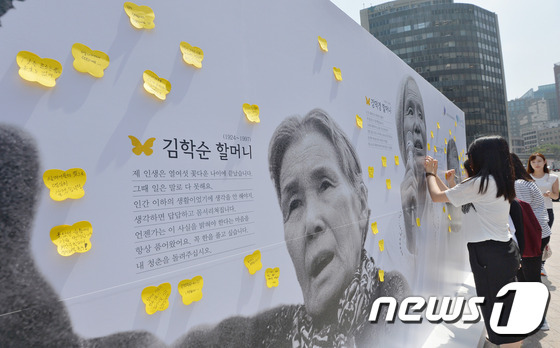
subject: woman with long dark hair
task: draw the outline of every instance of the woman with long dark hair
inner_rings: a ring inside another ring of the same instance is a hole
[[[481,308],[490,342],[507,347],[520,347],[524,336],[500,335],[493,331],[490,325],[491,312],[495,302],[497,293],[503,286],[515,280],[520,258],[518,247],[513,240],[508,227],[510,203],[515,197],[514,178],[508,144],[504,138],[497,136],[477,138],[470,146],[467,153],[472,176],[450,189],[437,176],[438,165],[436,160],[429,156],[426,157],[425,165],[428,190],[433,202],[449,202],[457,207],[472,204],[475,214],[471,214],[469,218],[475,219],[479,229],[471,236],[471,231],[467,231],[469,241],[467,245],[471,267],[474,277],[477,295],[487,299]],[[513,303],[513,295],[504,300],[504,307],[508,312]]]
[[[527,165],[527,171],[535,182],[542,193],[544,200],[546,210],[547,208],[548,218],[548,224],[551,229],[554,220],[554,216],[552,203],[552,199],[559,199],[559,183],[558,176],[550,173],[545,156],[541,153],[535,152],[529,158]],[[548,245],[550,238],[550,234],[547,237],[543,238],[541,247],[542,251]],[[546,272],[544,268],[544,260],[541,266],[541,275],[546,276]]]

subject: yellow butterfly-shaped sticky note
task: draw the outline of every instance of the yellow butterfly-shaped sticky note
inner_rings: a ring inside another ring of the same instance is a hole
[[[147,314],[151,315],[158,311],[163,311],[167,309],[169,305],[169,299],[171,292],[172,288],[170,283],[163,283],[156,287],[155,286],[151,286],[144,288],[141,294],[142,301],[145,305],[145,309]]]
[[[179,293],[182,297],[183,304],[189,305],[194,302],[201,300],[203,296],[202,290],[204,282],[202,276],[195,276],[194,278],[182,280],[178,285],[178,289]]]
[[[395,165],[397,165],[398,167],[399,163],[399,158],[396,154],[396,156],[394,156],[395,161]]]
[[[335,79],[338,81],[342,81],[342,79],[341,70],[339,68],[335,67],[333,67],[333,71]]]
[[[254,123],[259,123],[260,121],[260,116],[259,118],[260,113],[259,106],[257,105],[251,105],[247,103],[244,103],[242,107],[245,115],[248,121]]]
[[[437,129],[440,129],[440,125],[438,121],[437,124]]]
[[[430,150],[430,146],[431,147],[429,142],[428,144],[427,142],[427,149]]]
[[[94,50],[92,50],[88,47],[80,43],[75,43],[72,47],[71,51],[74,58],[73,66],[77,71],[90,74],[92,76],[99,78],[104,76],[104,71],[109,65],[109,56],[103,52]]]
[[[443,207],[443,212],[446,212],[446,208],[444,204]]]
[[[391,190],[390,189],[392,188],[391,183],[391,179],[386,179],[386,185],[387,189]]]
[[[464,169],[464,168],[463,164],[460,164],[460,168],[463,169]]]
[[[384,282],[384,272],[383,270],[379,270],[378,274],[380,282]]]
[[[416,218],[416,223],[419,228],[421,225],[421,223],[420,218]]]
[[[457,121],[455,121],[455,127],[457,127]]]
[[[374,176],[374,167],[370,166],[368,168],[368,172],[369,178],[373,178]]]
[[[381,159],[382,161],[382,165],[383,167],[387,167],[387,158],[384,156],[383,155]]]
[[[327,40],[325,39],[320,36],[318,36],[318,41],[320,49],[325,52],[328,52]]]
[[[203,50],[198,47],[191,46],[188,42],[180,42],[180,49],[183,55],[183,59],[186,63],[191,65],[197,68],[202,68],[202,61],[204,57]]]
[[[371,101],[371,98],[368,98],[366,95],[365,100],[366,98],[366,104],[369,105],[370,105]]]
[[[451,222],[452,218],[450,214],[449,215],[448,213],[448,218]]]
[[[133,153],[138,156],[142,154],[143,153],[147,156],[149,156],[154,153],[152,147],[156,138],[153,137],[148,139],[143,145],[136,137],[135,137],[131,135],[128,136],[130,139],[133,147],[132,150]]]
[[[156,74],[150,70],[146,70],[143,74],[143,80],[144,82],[143,87],[148,93],[152,94],[161,100],[165,100],[167,95],[171,90],[171,84],[167,79],[161,78]]]
[[[430,131],[431,138],[433,139],[434,138],[434,134],[433,131]]]
[[[244,259],[244,263],[248,270],[251,275],[255,274],[258,271],[263,267],[261,260],[261,254],[260,250],[256,250],[253,254],[247,255]]]
[[[453,136],[454,141],[456,142],[456,136]]]
[[[449,134],[451,137],[452,133],[451,129],[449,129],[449,130]]]
[[[139,6],[131,2],[124,2],[124,9],[127,15],[129,16],[131,24],[138,29],[151,29],[155,27],[154,21],[155,17],[154,11],[150,7],[146,6]]]
[[[54,87],[56,84],[56,79],[62,74],[62,67],[60,63],[54,59],[42,58],[35,54],[27,51],[20,51],[15,58],[19,69],[18,73],[22,79],[32,82],[36,82],[47,87]]]
[[[447,149],[448,148],[444,147],[444,154],[447,154]]]
[[[362,118],[358,115],[356,115],[356,124],[359,128],[363,128],[363,122]]]
[[[436,152],[437,154],[438,150],[437,152],[437,148],[434,144],[434,152]]]
[[[446,146],[448,143],[447,138],[444,138],[444,142]]]
[[[279,286],[279,281],[280,271],[279,267],[275,267],[277,268],[267,268],[265,272],[265,276],[268,288],[275,287]]]
[[[93,231],[91,223],[87,221],[80,221],[71,226],[67,225],[61,225],[51,228],[50,235],[51,240],[57,247],[57,252],[62,256],[69,256],[75,253],[84,253],[90,250],[92,246],[90,240]]]
[[[448,228],[448,232],[451,232],[451,227],[449,224]]]
[[[378,245],[381,252],[384,251],[384,241],[382,238],[380,241],[379,239]]]
[[[65,171],[57,169],[51,169],[44,172],[43,177],[44,184],[50,189],[50,197],[56,201],[62,201],[66,199],[78,199],[84,196],[85,192],[83,188],[86,182],[86,174],[84,170],[79,168],[73,168]]]
[[[378,233],[379,233],[378,226],[377,222],[373,222],[372,224],[371,222],[371,226],[372,232],[374,235]]]

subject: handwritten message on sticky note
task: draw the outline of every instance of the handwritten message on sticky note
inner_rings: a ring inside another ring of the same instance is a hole
[[[335,79],[338,81],[342,81],[342,79],[341,70],[339,68],[335,67],[333,67],[333,71]]]
[[[75,253],[84,253],[90,250],[92,246],[90,241],[93,231],[91,223],[87,221],[81,221],[71,225],[61,225],[51,228],[50,235],[51,240],[57,247],[57,252],[62,256],[69,256]]]
[[[378,274],[380,282],[384,282],[384,272],[383,270],[379,270]]]
[[[156,138],[153,137],[146,140],[144,144],[142,144],[140,140],[139,140],[135,137],[131,135],[128,136],[131,141],[132,145],[133,146],[132,151],[135,155],[139,156],[143,153],[147,156],[148,156],[152,155],[153,151],[152,147]]]
[[[197,68],[202,68],[202,61],[204,56],[203,50],[198,47],[191,46],[188,42],[180,42],[180,49],[182,53],[183,60],[188,64],[193,66]]]
[[[248,121],[254,123],[259,123],[260,121],[260,116],[259,118],[260,113],[259,106],[257,105],[251,105],[247,103],[244,103],[242,107],[245,115]]]
[[[384,251],[384,241],[382,238],[380,241],[379,239],[378,245],[381,252]]]
[[[396,165],[398,166],[399,164],[399,157],[398,156],[394,156],[395,164]]]
[[[83,188],[86,182],[86,174],[84,170],[80,168],[73,168],[65,171],[57,169],[51,169],[44,172],[43,177],[44,184],[49,188],[51,198],[56,201],[62,201],[68,199],[78,199],[84,196],[85,192]]]
[[[143,86],[146,91],[161,100],[165,100],[167,95],[171,90],[171,84],[167,79],[161,78],[156,74],[150,70],[146,70],[143,74],[143,79],[144,83]]]
[[[374,176],[374,167],[370,166],[368,168],[368,174],[369,178],[373,178]]]
[[[320,36],[318,36],[318,41],[320,49],[325,52],[328,52],[327,40],[325,39]]]
[[[54,87],[56,84],[56,80],[62,73],[62,66],[57,60],[46,58],[42,58],[32,52],[24,51],[20,51],[16,57],[16,62],[19,67],[18,73],[22,79],[31,82],[36,82],[47,87]]]
[[[154,11],[150,7],[146,6],[139,6],[131,2],[124,2],[124,8],[125,12],[128,16],[133,27],[140,29],[151,29],[155,27],[154,21],[155,17]]]
[[[151,315],[159,311],[163,311],[167,309],[169,305],[169,299],[171,292],[172,288],[170,283],[164,283],[156,287],[151,286],[144,288],[141,294],[142,301],[145,305],[145,309],[147,314]]]
[[[104,70],[108,67],[110,62],[109,57],[106,53],[99,51],[90,49],[89,47],[83,44],[79,43],[75,43],[72,47],[71,51],[74,58],[73,66],[76,70],[83,73],[87,73],[95,77],[100,78],[104,76]]]
[[[386,179],[386,185],[387,189],[391,190],[390,189],[392,188],[391,183],[391,179]]]
[[[274,287],[278,287],[279,283],[280,270],[277,266],[276,268],[267,268],[265,272],[265,276],[268,288]]]
[[[382,166],[385,167],[387,167],[387,158],[384,156],[381,157],[382,162]]]
[[[359,128],[363,128],[363,122],[362,118],[358,115],[356,115],[356,124]]]
[[[247,255],[244,259],[244,263],[248,270],[251,275],[255,274],[258,271],[263,267],[261,260],[261,254],[260,250],[256,250],[253,254]]]
[[[421,225],[421,223],[420,218],[416,218],[416,223],[419,228]]]
[[[196,276],[195,278],[182,280],[178,285],[178,293],[182,296],[182,300],[184,305],[189,305],[193,302],[200,301],[203,296],[202,290],[204,282],[202,276]]]
[[[374,235],[378,233],[379,233],[378,226],[377,222],[373,222],[372,224],[371,222],[371,226],[372,232]]]

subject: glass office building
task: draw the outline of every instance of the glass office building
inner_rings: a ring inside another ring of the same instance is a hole
[[[478,136],[487,135],[500,135],[508,139],[508,122],[507,124],[505,82],[499,30],[497,15],[472,4],[455,3],[451,0],[397,0],[361,10],[360,14],[362,26],[413,68],[449,99],[465,112],[467,140],[468,145]]]

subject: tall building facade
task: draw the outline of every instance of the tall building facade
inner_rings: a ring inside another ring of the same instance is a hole
[[[555,64],[554,65],[554,71],[555,81],[556,93],[557,103],[560,104],[560,62]],[[558,108],[558,119],[560,119],[560,105]]]
[[[360,10],[361,25],[414,69],[465,112],[467,143],[469,144],[478,136],[494,134],[509,138],[506,108],[506,97],[504,73],[498,20],[496,14],[471,4],[456,3],[452,0],[398,0]]]
[[[520,136],[524,133],[533,128],[539,129],[544,128],[551,122],[558,121],[558,102],[556,94],[556,84],[540,85],[536,91],[531,89],[522,96],[513,100],[508,101],[507,105],[508,109],[510,132],[510,136],[515,137]]]

